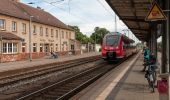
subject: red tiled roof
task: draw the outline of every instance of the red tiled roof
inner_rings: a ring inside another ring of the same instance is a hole
[[[58,19],[49,13],[45,11],[44,11],[41,9],[35,8],[19,2],[17,2],[10,0],[0,0],[0,14],[5,15],[6,15],[22,19],[30,21],[29,20],[30,16],[35,16],[32,19],[33,22],[35,22],[48,25],[58,27],[60,28],[72,30],[71,28],[66,25]]]
[[[2,35],[2,39],[5,40],[21,40],[23,39],[14,34],[10,32],[0,31],[0,39]]]

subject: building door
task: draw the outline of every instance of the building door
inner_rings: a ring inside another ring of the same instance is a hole
[[[44,46],[44,50],[46,53],[50,52],[49,48],[49,44],[45,44]]]

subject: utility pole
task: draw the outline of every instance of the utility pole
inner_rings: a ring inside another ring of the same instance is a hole
[[[117,32],[117,23],[116,16],[116,12],[115,14],[115,32]]]
[[[61,34],[60,29],[59,27],[59,31],[60,39],[60,54],[61,52]]]
[[[32,25],[32,20],[33,16],[30,16],[29,29],[29,60],[32,61],[32,40],[31,42],[32,36],[32,27],[31,29]]]
[[[96,51],[96,32],[95,34],[95,53]]]
[[[0,48],[1,52],[1,56],[0,63],[2,63],[2,55],[3,51],[2,50],[3,50],[3,46],[2,45],[3,45],[2,40],[2,34],[0,37],[1,44],[1,49]]]

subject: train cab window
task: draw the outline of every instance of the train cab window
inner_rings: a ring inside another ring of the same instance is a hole
[[[111,35],[110,35],[106,37],[106,45],[113,46],[118,46],[119,40],[119,36]]]

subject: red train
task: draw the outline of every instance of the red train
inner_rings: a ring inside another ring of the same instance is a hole
[[[120,33],[108,33],[110,34],[106,34],[103,39],[102,44],[102,58],[109,61],[110,60],[117,60],[128,56],[136,52],[135,46],[133,45],[134,41],[131,39]]]

